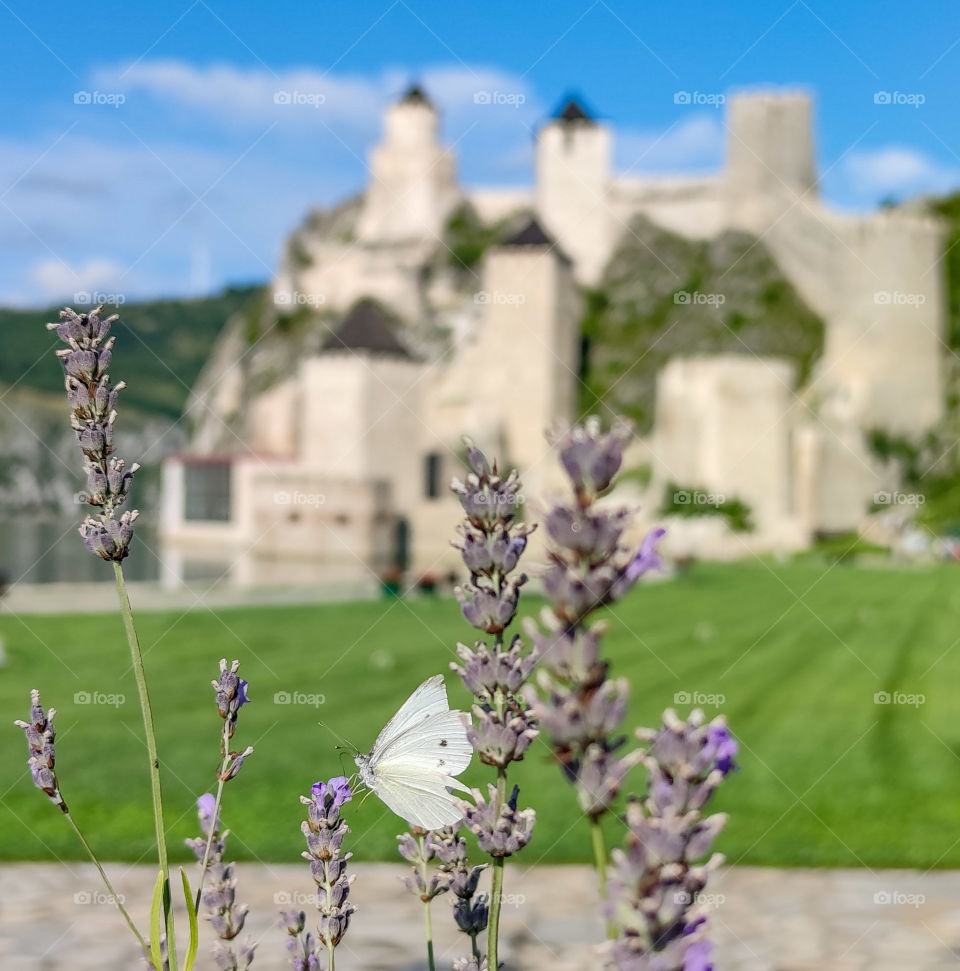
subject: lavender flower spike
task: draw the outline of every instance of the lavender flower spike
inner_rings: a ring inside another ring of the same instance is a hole
[[[121,562],[128,554],[138,513],[134,510],[117,515],[118,508],[125,502],[138,467],[136,463],[127,468],[123,460],[112,455],[117,398],[125,383],[112,384],[108,371],[115,338],[107,336],[118,315],[102,318],[102,305],[87,314],[76,314],[70,307],[60,312],[60,322],[46,324],[68,346],[56,352],[63,366],[67,398],[72,410],[70,419],[83,455],[83,466],[87,481],[86,501],[98,511],[98,516],[87,516],[79,530],[88,550],[106,560]]]
[[[734,767],[733,758],[738,748],[721,716],[707,725],[702,712],[696,709],[686,721],[667,709],[660,730],[639,730],[637,736],[648,744],[643,759],[650,775],[647,799],[630,801],[625,816],[629,831],[625,848],[613,851],[613,869],[608,888],[607,915],[619,933],[608,949],[609,966],[625,971],[711,971],[711,945],[705,937],[706,915],[698,900],[711,872],[723,861],[719,853],[700,863],[727,820],[723,813],[705,817],[701,813],[717,787]]]
[[[226,659],[220,659],[220,677],[210,682],[216,694],[218,710],[224,721],[224,729],[221,744],[222,765],[218,772],[218,780],[228,781],[237,775],[244,761],[255,750],[249,746],[241,752],[229,751],[229,742],[234,735],[240,708],[251,700],[247,695],[248,682],[238,676],[239,660],[234,660],[228,670]]]
[[[214,960],[220,971],[246,971],[252,964],[256,945],[247,938],[242,943],[236,940],[244,927],[248,908],[236,905],[236,881],[233,864],[223,862],[229,831],[220,832],[220,820],[216,810],[216,800],[212,794],[204,794],[196,800],[202,837],[184,841],[205,868],[206,885],[200,894],[205,913],[205,919],[209,921],[218,938],[213,951]]]
[[[440,869],[446,882],[446,887],[454,896],[454,919],[459,930],[470,938],[473,966],[475,970],[480,957],[477,939],[488,927],[489,913],[489,903],[487,894],[477,894],[480,877],[487,865],[471,866],[468,859],[466,840],[451,828],[431,832],[427,837],[428,845],[440,862]],[[471,959],[462,959],[469,968]]]
[[[328,971],[333,971],[334,950],[348,930],[350,919],[356,908],[347,902],[354,876],[347,876],[347,862],[353,854],[342,852],[342,842],[350,830],[340,813],[342,806],[353,798],[347,777],[337,777],[327,782],[317,782],[311,788],[311,797],[300,797],[300,801],[308,807],[308,819],[301,826],[308,848],[302,855],[310,864],[312,876],[317,886],[317,908],[320,914],[317,939],[328,953]]]
[[[39,693],[35,688],[31,693],[31,702],[30,723],[18,719],[13,723],[25,732],[30,755],[27,762],[35,786],[43,791],[49,798],[64,814],[68,814],[68,808],[60,793],[56,774],[54,770],[55,760],[54,742],[55,732],[53,721],[56,711],[52,708],[45,714],[40,702]]]

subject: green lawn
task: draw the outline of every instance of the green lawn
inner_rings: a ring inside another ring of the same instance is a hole
[[[607,648],[617,674],[628,675],[634,688],[630,724],[652,724],[680,691],[726,696],[721,706],[741,742],[741,771],[728,780],[717,802],[732,818],[718,845],[733,863],[960,867],[960,572],[947,566],[922,571],[755,563],[701,566],[676,581],[642,586],[610,615]],[[212,787],[220,723],[209,684],[219,656],[240,657],[254,703],[242,710],[237,742],[258,749],[227,789],[224,816],[237,857],[295,861],[301,849],[299,796],[316,780],[342,771],[333,732],[366,750],[380,727],[419,680],[446,669],[456,640],[471,635],[452,600],[420,600],[138,615],[156,714],[172,845],[183,859],[182,839],[194,833],[193,798]],[[150,852],[149,794],[136,694],[118,615],[14,617],[0,613],[0,630],[10,660],[0,675],[0,708],[5,722],[27,714],[29,688],[41,687],[45,702],[58,708],[58,769],[64,797],[104,858],[140,859]],[[0,748],[0,857],[10,859],[79,858],[79,847],[58,813],[28,781],[23,736],[11,726],[3,730]],[[574,818],[573,796],[541,745],[516,770],[524,802],[533,802],[540,818],[526,862],[586,860],[585,831]],[[373,798],[350,805],[353,847],[359,859],[390,858],[401,823]],[[75,692],[126,695],[119,706],[76,704]],[[875,704],[877,691],[923,694],[924,704]],[[325,695],[318,706],[274,704],[276,692]],[[451,700],[463,706],[466,692],[451,675]],[[465,778],[476,783],[488,777],[486,768],[476,765]],[[540,606],[528,597],[525,615]]]

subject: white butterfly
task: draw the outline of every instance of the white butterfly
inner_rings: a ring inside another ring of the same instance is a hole
[[[450,710],[443,675],[436,675],[423,682],[404,703],[378,736],[369,755],[357,754],[355,758],[361,780],[392,810],[411,825],[430,830],[453,824],[462,819],[462,813],[455,805],[454,788],[467,791],[454,777],[466,769],[472,759],[473,749],[467,738],[468,714]]]

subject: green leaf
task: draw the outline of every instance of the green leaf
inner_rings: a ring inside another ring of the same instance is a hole
[[[191,971],[198,949],[198,928],[197,913],[187,875],[181,866],[180,870],[189,922],[190,938],[184,962],[184,971]]]
[[[152,960],[156,971],[164,971],[161,946],[163,914],[163,905],[165,885],[162,869],[158,874],[154,889],[150,914],[150,947]]]

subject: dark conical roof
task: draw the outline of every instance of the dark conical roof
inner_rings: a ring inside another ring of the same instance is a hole
[[[417,104],[421,104],[431,108],[435,107],[432,102],[423,89],[418,83],[412,83],[404,95],[399,99],[399,103],[404,104],[408,103]]]
[[[336,331],[330,334],[322,346],[323,351],[342,350],[363,350],[378,354],[391,355],[411,359],[411,354],[396,335],[394,325],[377,302],[368,298],[364,298],[355,304]]]
[[[566,101],[563,107],[559,110],[555,116],[556,120],[567,123],[584,122],[594,124],[594,118],[588,113],[579,100],[571,96]]]
[[[555,242],[545,231],[535,217],[531,217],[527,223],[517,232],[504,241],[500,245],[506,247],[541,246],[554,246]]]

